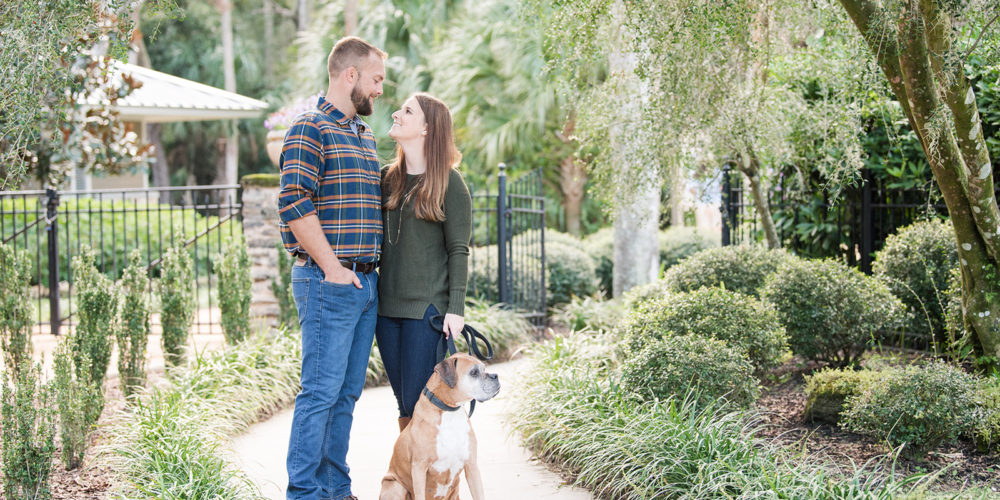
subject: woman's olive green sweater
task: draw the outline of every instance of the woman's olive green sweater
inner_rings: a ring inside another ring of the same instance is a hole
[[[383,242],[378,286],[379,290],[379,315],[397,318],[422,319],[427,308],[432,303],[441,314],[450,313],[463,316],[468,274],[469,245],[472,229],[472,207],[471,196],[462,176],[455,170],[451,170],[444,201],[445,221],[433,222],[417,219],[414,214],[413,197],[401,207],[391,211],[383,208]],[[422,175],[407,175],[405,192],[409,192]],[[391,194],[384,181],[382,187],[383,207]]]

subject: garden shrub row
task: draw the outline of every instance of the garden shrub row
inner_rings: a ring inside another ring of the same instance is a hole
[[[981,451],[986,452],[996,448],[1000,437],[1000,384],[996,376],[979,380],[959,367],[939,360],[920,364],[880,367],[855,371],[850,369],[824,370],[806,378],[806,418],[838,424],[846,429],[883,441],[893,447],[903,447],[903,454],[919,458],[944,443],[965,435],[972,437]]]
[[[573,477],[576,484],[592,489],[600,498],[640,499],[653,498],[861,498],[878,499],[899,498],[921,492],[930,480],[926,477],[898,478],[884,461],[833,474],[805,456],[787,454],[769,442],[755,437],[757,425],[753,417],[716,404],[701,405],[693,394],[655,400],[638,400],[618,382],[616,335],[572,335],[567,338],[556,338],[534,349],[530,373],[523,379],[527,382],[512,414],[512,424],[527,446],[542,458],[554,462]]]

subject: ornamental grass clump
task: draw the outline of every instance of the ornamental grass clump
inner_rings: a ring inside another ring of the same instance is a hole
[[[704,287],[716,286],[756,297],[760,295],[759,291],[768,276],[775,272],[780,265],[795,258],[782,249],[773,250],[761,247],[738,245],[707,249],[691,256],[667,270],[664,279],[672,291],[692,291]]]
[[[72,341],[70,345],[77,377],[84,378],[97,387],[102,387],[110,361],[117,323],[119,296],[114,284],[96,268],[94,253],[89,247],[83,247],[80,254],[73,258],[72,265],[75,294],[78,306],[79,321],[71,337]]]
[[[54,377],[55,400],[59,416],[62,457],[66,469],[72,470],[81,466],[88,444],[88,437],[98,421],[104,405],[103,393],[100,387],[86,377],[80,377],[74,368],[70,346],[73,341],[71,336],[57,345],[54,361]],[[89,359],[83,356],[81,372],[86,373],[89,368]]]
[[[165,361],[168,366],[177,366],[184,361],[186,345],[196,306],[193,285],[193,263],[182,242],[166,250],[161,262],[161,273],[158,286],[161,304],[162,346]]]
[[[260,498],[250,480],[234,466],[226,461],[222,450],[231,437],[293,401],[298,391],[301,353],[297,336],[285,331],[273,336],[252,336],[237,346],[196,357],[191,362],[172,371],[170,383],[142,391],[128,402],[128,408],[113,419],[108,435],[107,457],[121,489],[117,493],[126,498],[208,498],[235,499]]]
[[[21,367],[30,362],[32,353],[31,330],[33,325],[32,310],[32,301],[30,297],[31,264],[27,253],[4,244],[0,244],[0,347],[3,351],[5,367],[15,378],[20,371]]]
[[[946,325],[945,313],[949,297],[947,293],[952,271],[958,267],[958,256],[954,231],[950,222],[945,220],[929,220],[914,223],[887,237],[883,247],[876,255],[872,268],[874,275],[886,283],[892,293],[902,301],[907,316],[902,326],[911,334],[933,335],[936,340],[943,341]]]
[[[729,346],[725,341],[696,335],[671,335],[651,342],[635,354],[627,356],[622,372],[622,386],[644,400],[684,397],[688,392],[699,406],[706,406],[724,400],[744,408],[756,401],[760,393],[760,386],[753,374],[753,367],[742,350]]]
[[[50,498],[49,481],[52,465],[52,459],[56,449],[54,441],[54,422],[51,406],[51,390],[40,381],[41,366],[24,363],[16,374],[8,370],[3,376],[2,399],[0,403],[0,419],[2,426],[0,437],[0,452],[2,459],[0,463],[3,479],[3,496],[8,499],[29,500]]]
[[[893,447],[905,446],[903,451],[907,456],[921,457],[944,442],[953,440],[970,430],[979,417],[976,404],[977,379],[958,368],[940,360],[923,365],[913,365],[884,371],[876,383],[866,385],[864,390],[847,398],[841,425],[849,430],[883,440]]]
[[[600,300],[593,297],[575,297],[571,302],[556,309],[552,319],[554,323],[564,325],[573,330],[591,329],[595,331],[602,330],[611,330],[617,326],[625,313],[621,300],[617,299],[605,300]]]
[[[149,280],[146,267],[141,263],[141,252],[137,248],[129,255],[129,266],[124,270],[121,282],[122,288],[122,304],[119,321],[119,327],[117,331],[119,384],[126,397],[130,396],[138,387],[142,387],[145,382],[146,352],[150,330],[150,318],[151,314],[148,297]]]
[[[772,304],[787,332],[792,352],[807,359],[825,362],[837,367],[854,365],[880,330],[895,321],[901,309],[900,301],[890,293],[885,284],[841,263],[831,260],[788,259],[768,280],[761,293],[762,299]]]
[[[746,354],[758,374],[778,365],[787,351],[787,336],[772,306],[751,296],[719,288],[709,287],[689,292],[673,294],[641,304],[638,312],[623,323],[626,348],[635,353],[649,343],[670,335],[692,335],[723,340],[730,346]]]
[[[245,242],[241,235],[227,241],[223,247],[223,251],[215,256],[213,260],[214,269],[218,278],[218,294],[222,328],[228,344],[234,345],[242,341],[250,332],[250,309],[252,281],[250,274],[250,263]]]

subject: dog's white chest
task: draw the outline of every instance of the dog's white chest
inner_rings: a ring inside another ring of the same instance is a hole
[[[470,456],[470,427],[465,411],[443,412],[438,428],[436,451],[437,459],[431,466],[441,474],[449,470],[451,479],[464,467]]]

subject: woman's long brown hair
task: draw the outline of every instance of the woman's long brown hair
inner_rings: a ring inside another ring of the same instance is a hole
[[[452,117],[448,108],[442,101],[428,94],[418,92],[415,97],[424,114],[427,130],[424,147],[424,154],[426,162],[426,172],[413,188],[410,198],[414,200],[413,205],[416,218],[439,223],[445,219],[443,207],[451,169],[456,167],[462,158],[454,142]],[[395,158],[391,161],[385,178],[385,182],[391,193],[384,208],[394,210],[404,203],[406,183],[405,155],[401,147],[397,146]]]

